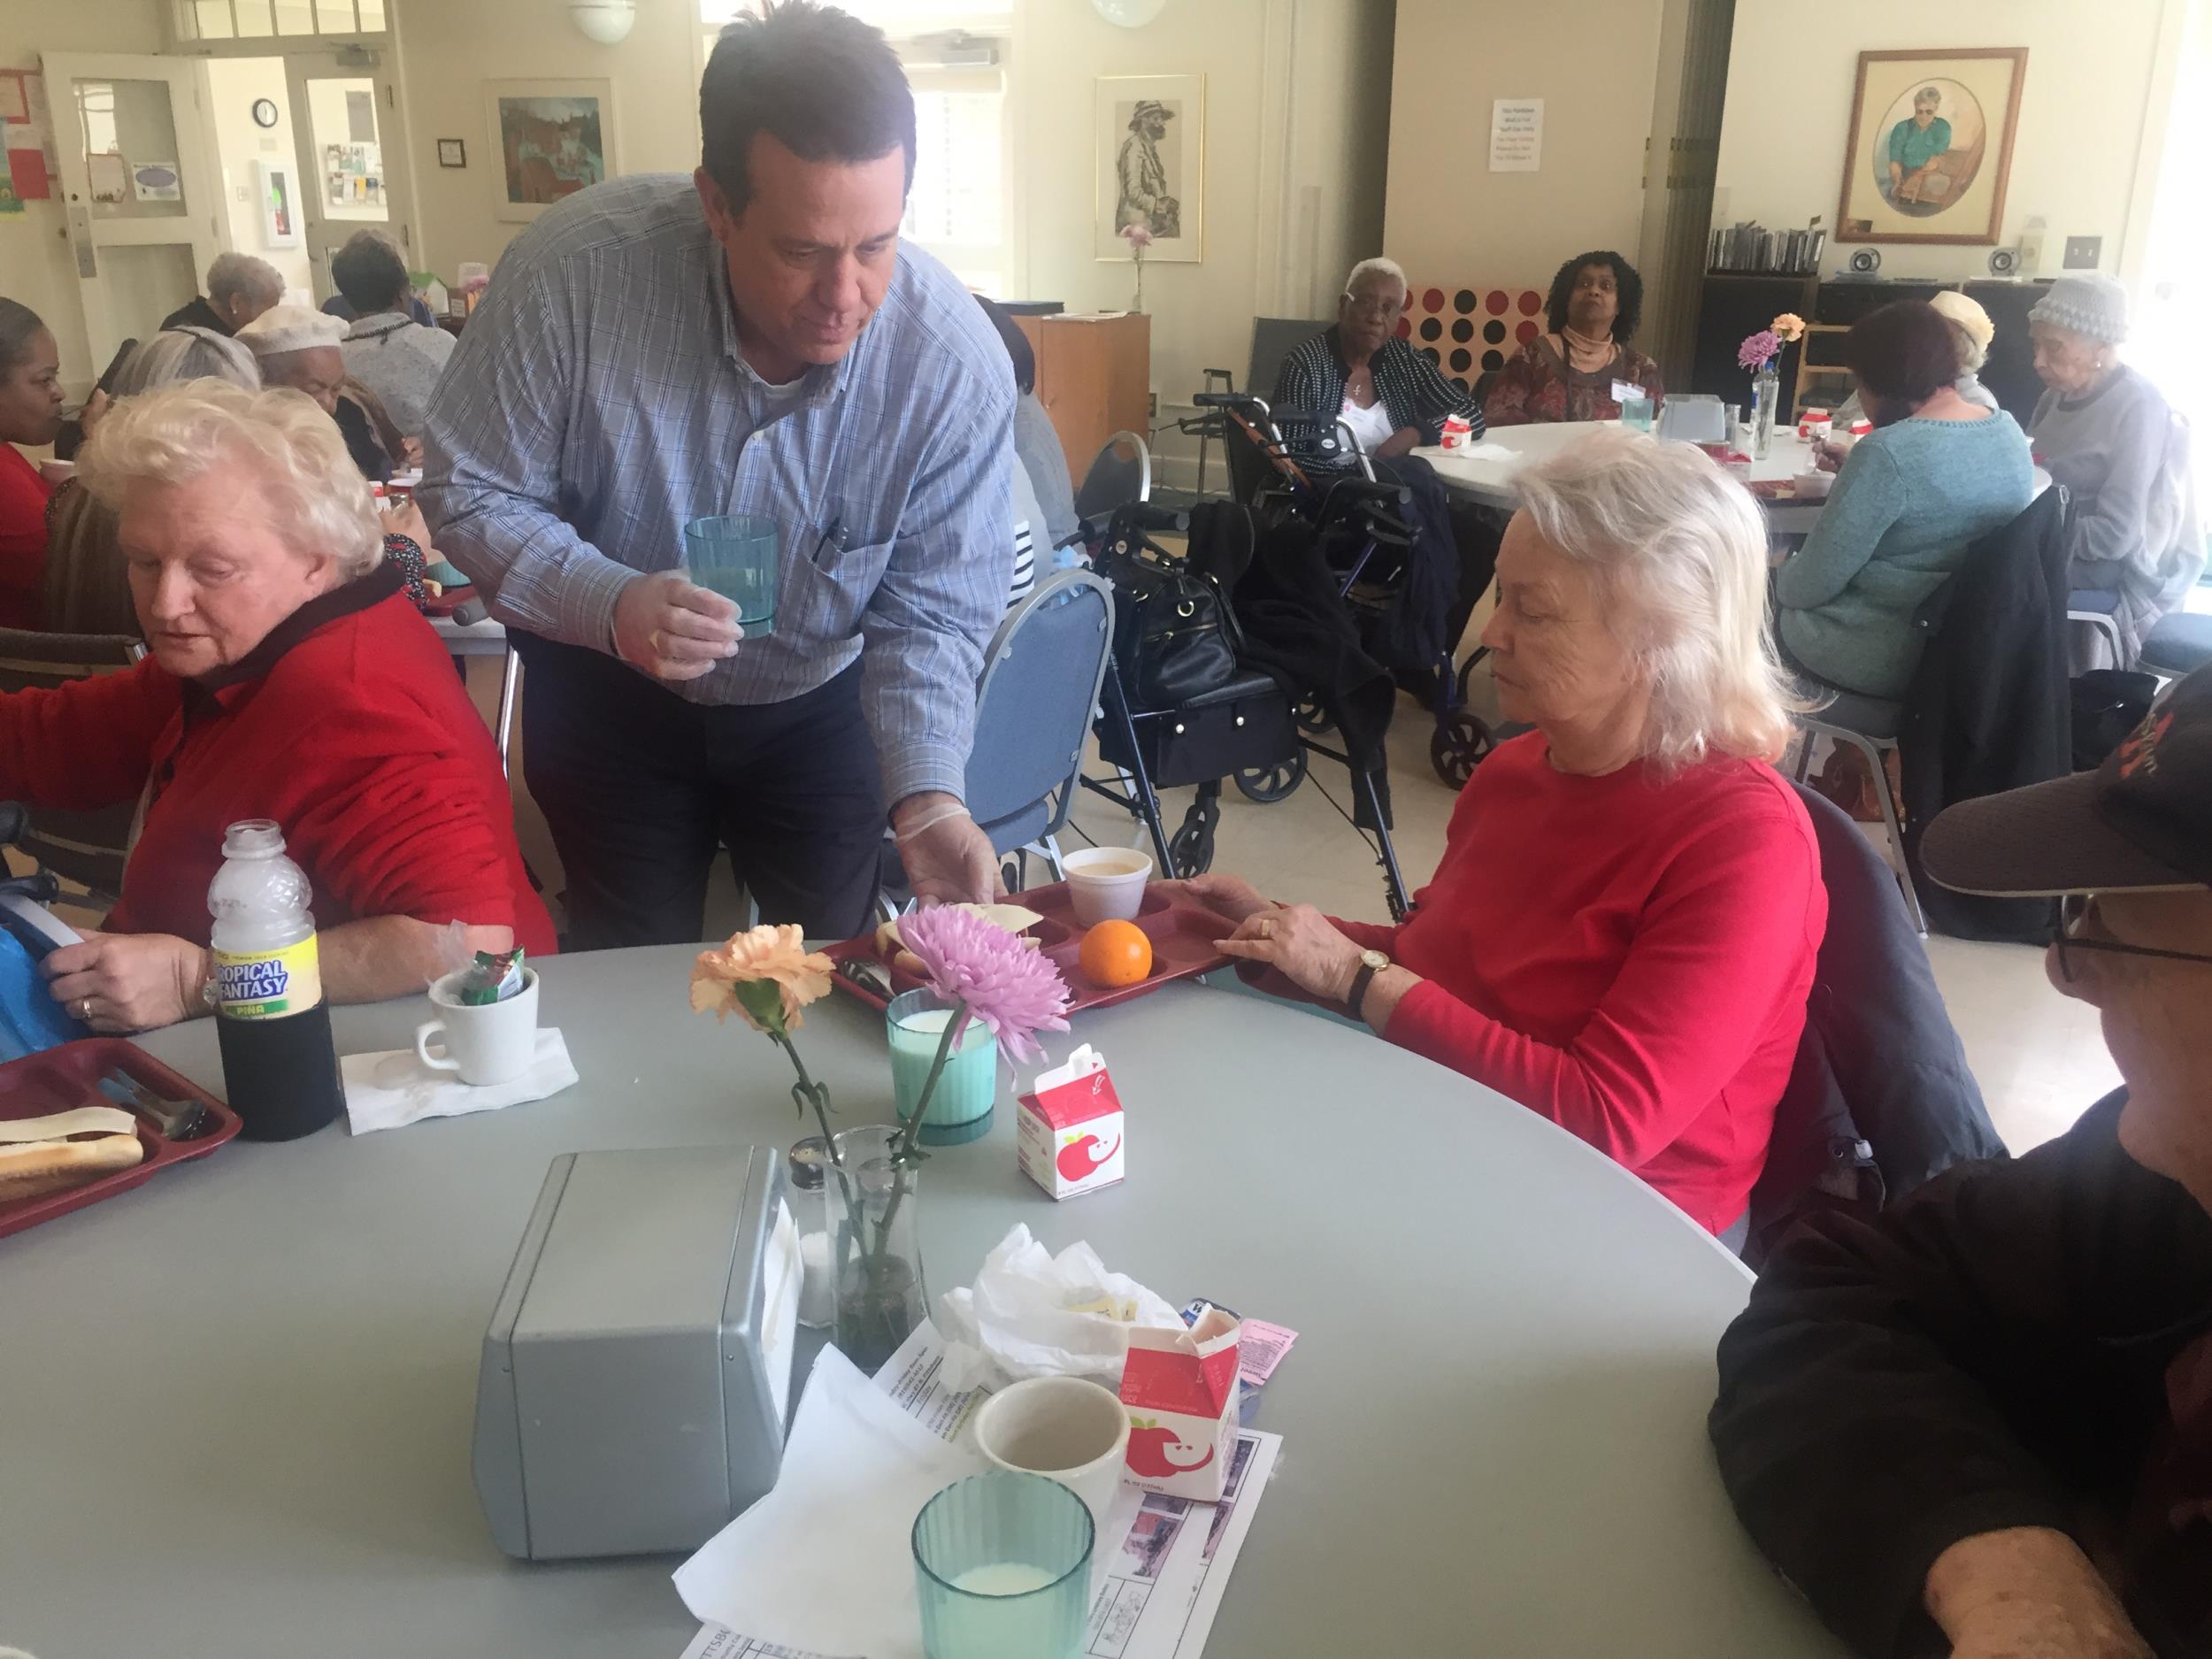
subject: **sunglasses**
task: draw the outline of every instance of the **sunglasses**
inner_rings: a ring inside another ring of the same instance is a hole
[[[2076,979],[2071,953],[2089,951],[2212,965],[2212,955],[2154,949],[2109,939],[2080,937],[2079,931],[2095,911],[2095,894],[2073,894],[2062,897],[2050,942],[2055,949],[2061,977],[2070,983]]]

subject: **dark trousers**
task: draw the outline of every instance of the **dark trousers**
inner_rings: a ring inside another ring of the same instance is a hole
[[[587,949],[700,941],[709,872],[718,847],[728,848],[735,873],[757,902],[763,923],[797,922],[809,938],[843,939],[864,931],[876,889],[886,822],[872,741],[860,707],[858,664],[815,690],[780,703],[751,706],[695,705],[603,653],[517,634],[528,677],[522,713],[526,782],[546,818],[566,873],[567,948]]]

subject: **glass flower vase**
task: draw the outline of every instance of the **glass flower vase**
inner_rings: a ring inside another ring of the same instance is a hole
[[[1753,384],[1754,410],[1752,440],[1752,453],[1755,459],[1766,459],[1771,447],[1780,396],[1780,378],[1775,364],[1770,362],[1755,373]]]
[[[868,1125],[837,1134],[825,1191],[836,1296],[833,1341],[861,1371],[872,1376],[926,1317],[927,1301],[919,1236],[918,1167],[898,1167],[892,1160],[892,1141],[897,1132],[890,1125]]]

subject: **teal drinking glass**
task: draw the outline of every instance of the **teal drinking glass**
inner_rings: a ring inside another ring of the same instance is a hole
[[[1653,430],[1655,419],[1655,405],[1647,396],[1623,399],[1619,406],[1621,411],[1620,419],[1623,426],[1631,429],[1648,433]]]
[[[939,1493],[920,1510],[911,1532],[926,1659],[1073,1659],[1082,1647],[1088,1612],[1094,1527],[1087,1508],[1071,1489],[1041,1475],[996,1470],[962,1480]]]
[[[938,1079],[917,1138],[926,1146],[956,1145],[979,1136],[989,1127],[998,1087],[997,1053],[994,1034],[980,1020],[971,1018]],[[895,996],[886,1010],[896,1111],[902,1121],[912,1117],[954,1015],[954,1005],[928,989],[917,989]]]
[[[738,607],[740,625],[746,638],[772,634],[779,580],[779,540],[776,521],[757,515],[697,518],[684,530],[684,569],[689,581],[731,599]]]

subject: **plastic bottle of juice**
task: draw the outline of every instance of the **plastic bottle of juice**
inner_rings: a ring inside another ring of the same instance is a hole
[[[311,888],[304,872],[287,856],[280,828],[273,819],[249,819],[229,826],[223,843],[225,860],[209,889],[218,1030],[228,1101],[248,1138],[287,1141],[321,1128],[343,1105],[342,1086],[319,971],[317,936],[308,907]]]

